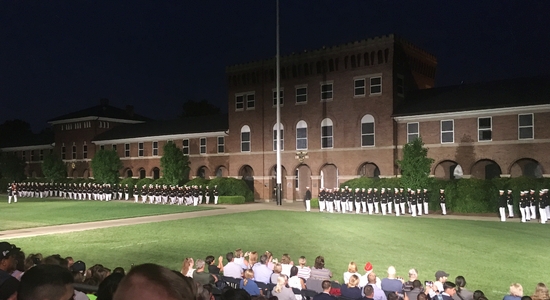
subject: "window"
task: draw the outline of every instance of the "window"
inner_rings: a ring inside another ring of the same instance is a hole
[[[73,142],[72,151],[72,159],[76,159],[77,157],[77,148],[75,144]]]
[[[279,103],[282,107],[284,103],[284,92],[283,88],[281,88],[279,94]],[[273,107],[276,107],[277,103],[276,99],[277,95],[277,90],[275,89],[273,89]]]
[[[523,115],[518,115],[518,138],[521,139],[533,139],[534,137],[533,114],[521,114]]]
[[[99,128],[109,128],[109,122],[99,121]]]
[[[224,153],[225,151],[225,138],[222,136],[217,138],[217,143],[218,153]]]
[[[39,160],[42,161],[43,161],[44,154],[44,150],[40,149],[42,150],[39,150]]]
[[[152,143],[152,152],[153,156],[158,156],[158,143],[159,142],[155,141],[153,142]]]
[[[308,148],[307,127],[307,123],[302,120],[297,123],[296,130],[296,150],[307,150]]]
[[[182,152],[183,150],[183,155],[189,155],[189,139],[184,139],[183,141]]]
[[[143,157],[144,155],[144,144],[145,143],[142,142],[138,143],[138,155],[139,157]]]
[[[400,74],[397,74],[396,83],[396,94],[401,97],[404,97],[404,76]]]
[[[203,138],[200,138],[200,154],[206,154],[206,142],[207,142],[205,137],[201,137]]]
[[[370,94],[372,95],[377,94],[381,94],[382,90],[382,77],[380,76],[376,76],[378,77],[371,77],[370,80]]]
[[[65,128],[66,126],[66,130],[72,130],[72,124],[66,124]]]
[[[331,120],[332,119],[326,118],[321,122],[321,148],[332,148],[333,146],[333,124]]]
[[[407,143],[411,142],[418,138],[419,138],[419,123],[415,122],[416,123],[407,123]]]
[[[89,121],[87,121],[83,123],[85,129],[86,128],[90,128],[91,126],[91,122]]]
[[[321,101],[328,101],[333,99],[333,84],[332,82],[330,83],[322,83],[321,86]]]
[[[246,95],[236,95],[235,108],[237,111],[245,109],[244,108],[244,96]]]
[[[491,141],[492,139],[492,118],[490,117],[485,117],[483,118],[478,118],[478,141]]]
[[[283,124],[280,124],[280,149],[281,151],[284,150],[284,129]],[[276,151],[277,149],[277,125],[276,123],[273,127],[273,150]]]
[[[247,110],[256,108],[255,107],[255,94],[248,94],[247,97],[247,104],[246,108]]]
[[[307,86],[299,86],[301,87],[296,87],[296,103],[307,103]]]
[[[34,161],[35,159],[35,152],[36,151],[32,150],[30,152],[30,161]]]
[[[250,152],[251,150],[251,143],[250,128],[248,125],[244,125],[241,129],[241,152]]]
[[[117,145],[115,144],[112,145],[112,150],[116,152],[117,152]]]
[[[124,150],[125,156],[126,157],[130,157],[130,144],[126,143],[124,146],[125,152]]]
[[[61,150],[61,157],[63,160],[66,159],[66,149],[64,145],[62,145]]]
[[[365,96],[365,79],[363,78],[359,79],[355,79],[354,82],[354,96]]]
[[[364,147],[371,147],[375,145],[375,140],[374,121],[374,117],[371,115],[365,115],[361,120],[361,146]]]
[[[81,129],[81,123],[75,123],[75,129]]]
[[[88,148],[86,144],[84,144],[83,147],[83,158],[85,159],[87,158],[87,154]]]
[[[22,160],[25,161],[26,161],[26,151],[22,151]],[[64,153],[63,154],[64,156]],[[64,157],[63,158],[64,160]]]
[[[454,143],[454,120],[442,120],[441,123],[441,143]]]

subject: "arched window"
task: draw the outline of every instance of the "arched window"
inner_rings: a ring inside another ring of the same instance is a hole
[[[250,152],[251,150],[251,143],[250,128],[248,125],[244,125],[241,129],[241,152]]]
[[[326,118],[322,120],[321,125],[321,148],[333,148],[333,123],[331,119],[327,118]]]
[[[384,63],[382,50],[378,50],[377,55],[378,60],[378,64],[382,64]]]
[[[366,114],[368,115],[363,116],[361,120],[361,146],[364,147],[371,147],[375,145],[375,136],[374,119],[372,115]]]
[[[297,123],[296,128],[296,150],[307,150],[308,148],[307,128],[307,124],[305,121],[301,120]]]
[[[283,124],[280,124],[280,149],[281,151],[284,150],[284,129]],[[275,151],[278,149],[276,148],[277,142],[277,125],[276,123],[273,127],[273,151]]]

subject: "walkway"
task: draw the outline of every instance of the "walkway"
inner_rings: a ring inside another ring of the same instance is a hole
[[[51,234],[68,233],[96,229],[141,224],[200,217],[221,215],[263,210],[296,211],[304,211],[304,206],[302,202],[283,203],[283,206],[277,206],[272,202],[268,203],[254,203],[238,205],[218,205],[219,209],[180,213],[128,218],[121,219],[69,224],[10,230],[0,232],[0,240],[47,235]],[[460,215],[449,215],[443,216],[441,215],[432,214],[423,216],[420,218],[429,218],[463,220],[488,221],[499,221],[498,217],[494,216]],[[513,218],[506,221],[519,222],[519,218]],[[318,209],[313,209],[312,213],[318,213]],[[386,217],[393,217],[391,214]]]

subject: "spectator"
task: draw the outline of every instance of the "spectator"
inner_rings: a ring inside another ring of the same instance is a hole
[[[445,282],[443,285],[443,291],[441,294],[442,299],[445,300],[452,300],[456,292],[456,286],[454,283],[450,282]]]
[[[254,277],[254,272],[250,269],[248,269],[244,271],[244,277],[240,282],[239,287],[244,290],[247,291],[250,296],[256,296],[261,295],[261,291],[256,283],[253,279]]]
[[[18,248],[14,245],[6,242],[0,242],[0,296],[4,297],[0,299],[10,299],[15,295],[17,290],[19,286],[19,281],[15,277],[11,276],[11,273],[16,270],[17,264],[17,255],[20,251],[20,248]]]
[[[221,271],[223,271],[223,257],[221,256],[218,257],[217,266],[216,263],[214,256],[210,255],[206,257],[205,262],[208,266],[208,270],[210,274],[216,275],[216,276],[220,274]]]
[[[272,270],[268,268],[267,263],[267,259],[268,259],[267,255],[263,254],[265,255],[260,256],[260,261],[254,265],[253,265],[252,269],[254,272],[256,281],[261,282],[266,284],[270,283],[271,276],[273,272]]]
[[[278,299],[279,300],[296,300],[296,298],[291,288],[286,287],[287,281],[286,276],[282,275],[278,277],[277,281],[277,285],[273,288],[272,293],[272,295],[277,297]]]
[[[502,299],[505,300],[521,300],[521,297],[523,297],[523,289],[520,283],[514,283],[510,285],[509,291],[509,295],[507,295]]]
[[[36,254],[30,254],[25,260],[25,272],[35,265],[38,265],[42,263],[43,258],[42,254],[38,253]]]
[[[423,293],[423,288],[422,283],[418,280],[414,280],[412,283],[411,287],[410,285],[410,290],[406,291],[404,289],[405,299],[406,300],[413,300],[417,299],[418,295],[422,293]]]
[[[465,288],[466,284],[466,279],[462,276],[457,276],[455,279],[456,289],[456,293],[453,297],[454,300],[473,300],[473,292],[470,291]]]
[[[480,290],[475,290],[477,291],[474,291],[473,295],[473,299],[476,300],[480,300],[481,297],[485,298],[485,297],[484,293]]]
[[[69,256],[64,259],[66,260],[68,264],[68,268],[70,269],[72,265],[73,265],[75,261],[74,261],[73,257]]]
[[[374,290],[372,286],[370,285],[366,285],[363,290],[364,297],[360,299],[363,300],[373,300],[374,294]]]
[[[23,275],[19,286],[17,300],[35,300],[58,299],[73,299],[74,292],[73,283],[73,276],[66,267],[54,264],[46,264],[33,267]]]
[[[424,293],[420,293],[420,295],[419,293],[416,299],[419,300],[429,300],[428,297],[428,295]],[[412,298],[411,300],[413,300]]]
[[[193,273],[195,269],[193,269],[194,263],[194,262],[193,258],[185,258],[182,264],[182,267],[181,274],[187,277],[193,277]]]
[[[197,288],[192,279],[178,274],[164,267],[153,264],[144,264],[133,267],[121,281],[117,288],[113,298],[115,300],[139,300],[162,299],[187,300],[195,300],[197,296]]]
[[[83,283],[85,279],[86,266],[85,263],[79,260],[79,261],[75,262],[71,265],[70,270],[72,274],[74,282],[75,283]],[[75,290],[74,300],[86,300],[90,298],[84,293],[80,291]]]
[[[358,276],[354,274],[349,279],[348,283],[341,286],[340,290],[342,296],[352,299],[358,299],[362,298],[361,291],[362,290],[358,287],[359,283],[359,278]]]
[[[533,299],[529,296],[524,296],[520,298],[522,299],[520,300],[531,300]],[[486,299],[481,299],[480,297],[480,300],[488,300]]]
[[[224,300],[251,300],[251,296],[244,290],[240,289],[236,289],[228,288],[222,292],[221,299]]]
[[[329,293],[331,289],[331,283],[329,280],[325,280],[322,282],[322,286],[323,292],[318,294],[313,297],[313,300],[336,300],[337,298],[333,296]]]
[[[252,268],[258,261],[258,253],[255,251],[253,251],[249,253],[248,260],[248,268]]]
[[[550,298],[548,289],[544,283],[538,283],[535,290],[534,294],[531,296],[532,300],[549,300]]]
[[[317,257],[316,257],[314,266],[311,271],[310,277],[315,279],[322,280],[330,280],[333,276],[331,271],[328,269],[324,268],[325,264],[324,258],[323,256],[319,256]]]
[[[384,292],[377,284],[377,278],[375,273],[374,272],[370,272],[367,276],[368,284],[372,286],[374,291],[373,298],[375,300],[387,300],[386,294]]]
[[[99,285],[98,290],[96,294],[97,298],[97,300],[112,300],[118,286],[122,279],[123,279],[124,275],[120,273],[113,273],[105,278]]]
[[[444,291],[443,285],[447,280],[447,276],[448,278],[449,274],[443,271],[440,270],[435,273],[435,277],[436,281],[434,283],[435,286],[440,293]]]
[[[214,298],[212,292],[212,286],[210,285],[203,285],[197,284],[197,299],[195,300],[214,300]]]
[[[215,284],[216,281],[217,283],[217,277],[214,275],[204,272],[205,266],[205,261],[201,259],[198,259],[196,263],[196,269],[193,274],[193,278],[196,282],[200,283],[201,286],[206,285],[211,285]]]
[[[19,251],[15,253],[15,258],[17,262],[16,263],[16,267],[14,271],[13,271],[11,275],[17,279],[20,280],[20,279],[23,274],[25,270],[25,254],[23,251]]]
[[[114,273],[119,273],[123,275],[125,275],[126,274],[124,268],[122,267],[117,267],[111,272]]]
[[[281,262],[282,269],[281,274],[285,275],[288,277],[290,277],[290,270],[293,265],[293,263],[289,255],[285,253],[285,254],[282,255]]]
[[[68,261],[64,258],[63,258],[58,254],[53,254],[55,255],[51,255],[45,258],[44,259],[42,263],[44,264],[55,265],[59,265],[68,270],[69,269],[68,265]]]
[[[396,278],[396,270],[394,266],[390,266],[387,271],[388,277],[381,280],[381,286],[382,290],[388,294],[389,293],[395,293],[402,294],[403,292],[403,281]]]
[[[239,265],[241,269],[248,269],[248,262],[246,261],[244,256],[248,256],[249,255],[248,251],[246,254],[243,254],[243,252],[241,248],[239,248],[235,250],[234,255],[234,262],[238,265]]]
[[[270,279],[270,283],[272,283],[276,284],[278,279],[281,274],[282,269],[282,265],[280,264],[276,264],[271,275]]]
[[[349,278],[353,275],[357,275],[360,279],[361,277],[361,275],[357,272],[358,270],[356,263],[352,261],[348,265],[347,273],[346,271],[343,275],[344,282],[346,285],[349,281]]]
[[[265,254],[266,256],[267,254],[267,266],[272,270],[274,269],[275,265],[275,263],[273,263],[273,255],[270,251],[266,251]]]
[[[233,252],[230,252],[226,254],[226,258],[228,262],[223,268],[224,276],[235,278],[239,278],[238,279],[242,278],[242,273],[243,269],[239,265],[234,262],[234,257]]]
[[[290,271],[290,277],[288,280],[288,284],[290,288],[295,288],[301,290],[306,288],[305,281],[301,278],[298,275],[298,267],[293,265]]]
[[[417,270],[413,268],[414,269],[410,269],[408,273],[409,278],[408,281],[403,284],[403,290],[405,293],[411,291],[413,288],[413,282],[418,279],[418,272]],[[415,299],[410,299],[413,300]]]
[[[306,258],[303,256],[302,255],[299,259],[298,274],[298,276],[306,281],[309,279],[311,272],[311,268],[307,266],[306,265]]]
[[[367,262],[364,267],[364,269],[366,273],[360,279],[360,287],[366,286],[369,282],[368,277],[369,274],[373,272],[373,267],[371,263],[369,262]],[[376,277],[375,276],[376,286],[379,288],[377,289],[381,289],[381,282],[380,278]]]

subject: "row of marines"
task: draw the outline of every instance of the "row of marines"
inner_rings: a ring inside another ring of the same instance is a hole
[[[550,216],[550,203],[548,195],[548,189],[543,189],[539,190],[538,197],[534,189],[530,190],[520,191],[519,202],[518,200],[519,211],[521,215],[521,222],[524,223],[533,219],[537,219],[537,213],[538,211],[540,223],[545,224]],[[508,218],[513,218],[514,216],[513,208],[514,203],[512,194],[512,190],[499,190],[499,209],[500,219],[502,222],[506,221],[506,207],[508,210]]]
[[[428,214],[429,202],[429,195],[427,189],[407,189],[407,192],[402,188],[381,188],[379,193],[377,188],[357,188],[354,190],[347,186],[341,189],[335,188],[336,189],[321,188],[319,194],[319,204],[320,212],[339,212],[343,213],[355,211],[356,214],[362,213],[377,214],[382,213],[382,215],[391,214],[393,210],[396,216],[404,215],[406,206],[408,209],[408,213],[415,217],[424,214]],[[446,215],[446,200],[444,190],[441,188],[439,196],[440,207],[443,215]],[[308,210],[306,202],[306,210]]]

